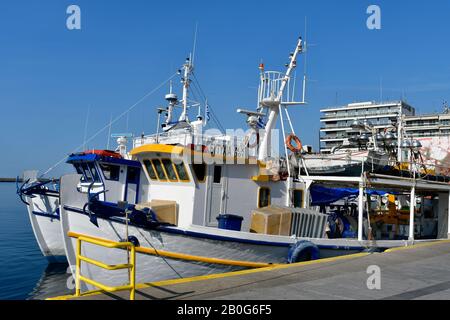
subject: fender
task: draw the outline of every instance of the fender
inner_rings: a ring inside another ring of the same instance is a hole
[[[319,248],[313,243],[309,241],[305,240],[300,240],[290,247],[288,254],[288,263],[294,263],[320,259],[320,254]]]

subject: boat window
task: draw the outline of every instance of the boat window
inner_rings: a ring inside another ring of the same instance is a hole
[[[100,166],[102,170],[106,180],[119,181],[120,173],[120,166],[107,164],[103,163],[100,163]]]
[[[82,164],[74,164],[74,166],[76,170],[77,173],[81,175],[80,181],[83,182],[87,182],[87,180],[86,175],[82,166]]]
[[[175,169],[176,169],[179,180],[182,181],[188,182],[190,181],[189,176],[187,172],[186,168],[183,162],[177,164],[175,163],[174,162]]]
[[[302,208],[303,206],[303,190],[299,189],[295,189],[293,193],[293,199],[294,207],[297,208]]]
[[[151,164],[150,160],[145,160],[143,161],[146,169],[149,176],[152,180],[157,180],[157,176],[153,167],[152,162]]]
[[[199,182],[204,182],[206,178],[206,164],[202,163],[202,164],[192,164],[193,170],[198,181]]]
[[[90,171],[87,164],[86,163],[82,163],[81,166],[83,170],[84,174],[84,179],[85,177],[84,181],[87,182],[91,182],[93,181],[91,172]]]
[[[163,168],[160,160],[158,159],[153,159],[152,162],[159,180],[160,180],[164,181],[168,179],[167,178],[165,172]]]
[[[129,166],[127,169],[127,183],[132,183],[137,184],[139,180],[140,170],[139,168]]]
[[[260,187],[258,193],[258,208],[262,208],[270,206],[270,189],[266,187]]]
[[[160,161],[162,161],[164,168],[170,181],[178,181],[177,176],[175,172],[174,166],[172,165],[172,161],[168,159],[163,159]]]
[[[89,163],[88,166],[89,166],[90,172],[91,172],[95,182],[101,182],[99,174],[96,168],[94,163]]]
[[[213,182],[215,183],[219,183],[221,182],[222,172],[222,166],[215,166],[214,169],[214,173]]]
[[[85,175],[84,174],[84,173],[82,169],[79,164],[74,164],[74,166],[76,170],[77,174]]]

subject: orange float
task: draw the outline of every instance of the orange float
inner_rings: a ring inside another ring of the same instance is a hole
[[[286,143],[287,148],[292,152],[297,153],[301,151],[302,149],[302,145],[301,141],[296,135],[292,134],[290,134],[286,139],[285,143]],[[295,142],[295,146],[294,147],[293,142]]]

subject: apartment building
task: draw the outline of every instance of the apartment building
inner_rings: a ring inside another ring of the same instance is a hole
[[[407,136],[415,138],[428,137],[435,137],[450,136],[450,114],[447,110],[440,114],[433,114],[419,115],[410,117],[406,117],[404,120],[405,125],[404,126]]]
[[[354,120],[363,120],[367,119],[375,128],[380,129],[388,128],[392,123],[397,121],[399,115],[401,114],[408,118],[415,115],[415,109],[404,101],[395,101],[378,103],[372,101],[368,102],[363,102],[353,103],[343,106],[326,108],[321,110],[322,116],[320,120],[322,124],[320,131],[320,151],[324,153],[330,152],[332,148],[343,144],[354,135],[360,134],[352,130],[351,125]]]

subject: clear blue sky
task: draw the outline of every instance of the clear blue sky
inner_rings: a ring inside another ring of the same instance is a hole
[[[237,106],[254,108],[258,75],[257,65],[262,57],[268,69],[282,68],[299,35],[304,33],[304,17],[308,17],[308,40],[313,44],[308,53],[309,84],[308,95],[309,106],[292,110],[297,131],[304,143],[318,146],[320,108],[338,103],[344,104],[360,100],[379,100],[380,77],[383,83],[384,99],[400,99],[403,91],[407,101],[421,112],[441,111],[442,100],[450,100],[450,1],[367,1],[363,0],[329,1],[233,1],[169,1],[59,0],[33,1],[0,1],[0,104],[1,116],[0,139],[1,147],[0,176],[13,176],[28,168],[46,169],[83,142],[86,113],[91,105],[88,136],[107,124],[111,115],[116,116],[174,72],[191,50],[195,23],[199,24],[196,66],[196,74],[215,111],[220,117],[223,125],[230,128],[243,127],[242,117],[234,112]],[[144,101],[129,115],[129,129],[137,133],[155,131],[156,120],[155,107],[164,104],[165,88]],[[369,4],[380,4],[382,12],[382,30],[373,31],[366,29],[366,10]],[[82,31],[66,30],[66,7],[71,4],[80,5],[82,12]],[[88,146],[105,148],[107,138],[105,131]],[[126,131],[126,117],[113,126],[113,132]],[[61,169],[54,172],[55,177],[61,173]]]

